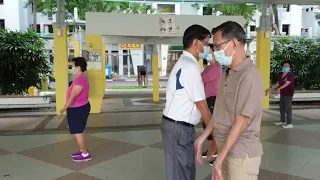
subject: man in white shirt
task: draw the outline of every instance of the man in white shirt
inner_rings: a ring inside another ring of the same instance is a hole
[[[201,75],[201,69],[198,63],[199,59],[203,59],[207,57],[210,52],[209,44],[210,32],[209,30],[199,25],[192,25],[185,30],[183,40],[184,51],[180,58],[172,70],[168,81],[168,85],[166,95],[166,102],[161,125],[161,130],[164,147],[166,167],[166,176],[167,180],[195,180],[196,169],[195,168],[195,153],[194,149],[195,133],[194,126],[200,122],[201,115],[206,125],[208,124],[211,118],[211,114],[207,106],[205,93]]]

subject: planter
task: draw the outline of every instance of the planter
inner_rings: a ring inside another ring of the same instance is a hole
[[[51,101],[51,97],[49,96],[25,96],[15,95],[12,95],[8,96],[0,96],[0,105],[32,105],[49,104]]]
[[[313,98],[320,99],[320,92],[296,92],[293,97],[295,99],[306,99]],[[279,99],[280,97],[280,95],[275,96],[274,94],[270,94],[270,98],[272,98]]]

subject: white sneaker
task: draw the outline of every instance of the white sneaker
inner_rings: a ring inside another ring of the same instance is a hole
[[[293,125],[292,124],[289,124],[282,126],[282,128],[293,128]]]
[[[281,126],[285,126],[287,124],[284,122],[278,122],[273,124],[276,124],[274,125]]]

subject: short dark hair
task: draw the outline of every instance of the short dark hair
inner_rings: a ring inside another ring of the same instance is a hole
[[[222,37],[225,39],[229,40],[233,38],[236,38],[241,44],[245,44],[246,42],[246,34],[243,28],[241,25],[235,22],[231,21],[228,21],[224,23],[213,29],[212,32],[217,33],[215,32],[221,31],[222,33]]]
[[[217,28],[213,28],[211,32],[212,36],[213,35],[217,32]]]
[[[207,37],[211,35],[209,30],[204,27],[200,25],[195,24],[187,28],[184,33],[183,38],[183,45],[184,49],[190,48],[193,42],[193,40],[197,39],[198,40],[203,40]]]
[[[86,72],[87,70],[87,62],[85,58],[81,57],[76,57],[72,59],[72,62],[74,62],[75,67],[80,67],[80,68],[82,72]]]
[[[293,69],[293,66],[291,61],[289,60],[284,60],[283,62],[282,60],[281,67],[285,64],[289,64],[290,68]]]

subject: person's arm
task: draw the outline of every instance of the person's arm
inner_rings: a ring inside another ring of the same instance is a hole
[[[208,126],[209,123],[211,118],[211,114],[208,107],[206,100],[202,100],[202,101],[195,102],[196,105],[201,114],[201,116],[206,126]]]
[[[236,116],[233,124],[224,146],[219,154],[217,161],[219,161],[216,163],[222,163],[223,161],[229,153],[233,148],[237,141],[240,135],[248,126],[249,122],[249,118],[254,112],[256,108],[261,102],[262,105],[262,91],[261,94],[261,98],[259,93],[255,91],[261,91],[261,89],[256,87],[254,83],[254,77],[248,76],[244,77],[246,78],[241,82],[238,93],[239,95],[237,98],[236,107],[235,112],[236,110]]]
[[[73,102],[75,98],[79,95],[82,90],[82,86],[76,85],[74,85],[72,89],[72,91],[70,97],[66,103],[63,109],[66,110]]]
[[[182,77],[183,77],[184,86],[191,100],[193,101],[200,112],[203,119],[206,125],[208,124],[211,118],[211,114],[207,105],[206,100],[205,94],[203,80],[202,82],[201,72],[196,69],[195,67],[191,66],[186,68],[185,68],[183,73],[184,73]]]
[[[221,152],[219,153],[220,159],[224,160],[225,158],[228,154],[233,148],[237,141],[240,135],[248,126],[248,118],[250,117],[243,115],[237,115],[233,124],[231,130],[229,134],[226,142]]]
[[[277,83],[273,85],[270,89],[275,89],[279,87],[280,85],[278,81]]]
[[[286,87],[291,84],[291,81],[285,81],[285,83],[281,86],[277,88],[276,89],[276,90],[280,90]]]

